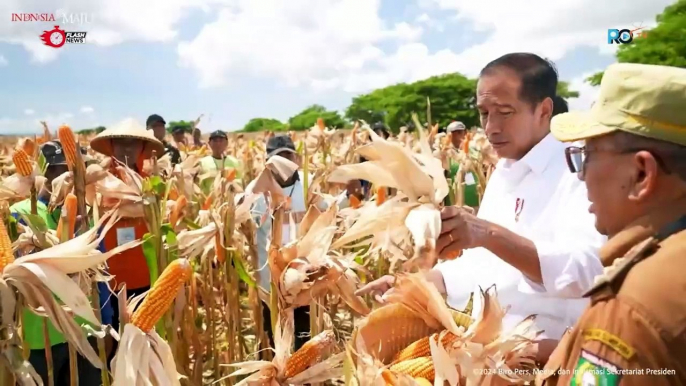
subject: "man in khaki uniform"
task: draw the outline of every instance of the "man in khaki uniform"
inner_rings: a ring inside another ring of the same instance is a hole
[[[591,212],[596,215],[596,229],[610,238],[599,254],[606,269],[588,293],[591,303],[574,328],[567,332],[538,376],[537,385],[686,385],[686,70],[672,67],[632,64],[615,64],[608,68],[602,81],[599,99],[589,113],[567,113],[553,119],[551,131],[559,140],[567,142],[585,140],[585,147],[568,147],[565,152],[570,169],[586,181]]]

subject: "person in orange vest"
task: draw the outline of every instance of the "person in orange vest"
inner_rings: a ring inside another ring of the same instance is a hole
[[[164,154],[164,145],[142,126],[133,120],[126,120],[118,125],[102,132],[91,141],[90,145],[93,150],[102,154],[113,158],[144,177],[143,162],[154,154],[160,155]],[[141,245],[113,256],[107,261],[109,274],[114,276],[109,287],[114,291],[118,291],[125,283],[128,297],[142,294],[150,288],[150,277],[149,270]],[[143,238],[148,231],[144,216],[136,218],[122,218],[107,232],[99,248],[104,252],[131,241]],[[119,329],[119,313],[118,302],[116,296],[110,296],[114,313],[112,327]],[[116,166],[116,161],[111,163]]]

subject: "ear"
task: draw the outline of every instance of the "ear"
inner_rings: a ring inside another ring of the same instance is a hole
[[[629,190],[629,198],[637,201],[645,201],[653,194],[656,188],[660,170],[658,162],[650,152],[646,151],[640,151],[633,156],[633,166],[634,168],[633,183]]]
[[[551,120],[553,111],[553,101],[550,97],[546,98],[540,103],[539,107],[541,116],[541,120],[544,122],[548,122]]]

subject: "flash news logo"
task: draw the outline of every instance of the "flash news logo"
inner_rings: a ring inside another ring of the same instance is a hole
[[[54,30],[45,31],[39,36],[45,45],[55,48],[61,48],[65,43],[74,44],[86,44],[86,32],[68,32],[63,30],[58,27],[60,26],[55,26]]]
[[[635,39],[633,38],[646,37],[647,35],[647,31],[641,31],[645,28],[642,27],[632,29],[608,29],[607,39],[609,44],[629,44]]]

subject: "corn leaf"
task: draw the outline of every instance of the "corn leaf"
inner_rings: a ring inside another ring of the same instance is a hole
[[[151,233],[147,233],[143,236],[143,240],[142,249],[149,269],[150,275],[150,281],[151,285],[156,281],[159,275],[157,259],[157,254],[155,238]]]
[[[182,221],[189,229],[193,230],[200,229],[201,227],[190,219],[191,218],[184,217],[182,220]]]
[[[237,254],[233,254],[232,261],[234,266],[240,279],[241,280],[251,287],[255,287],[256,283],[247,270],[244,263],[243,259],[236,255]]]
[[[11,241],[13,242],[17,240],[19,236],[18,227],[18,223],[15,217],[10,215],[9,217],[8,215],[8,233]]]
[[[168,263],[178,258],[178,245],[177,236],[170,224],[163,224],[161,228],[161,232],[164,236],[164,241],[168,247]]]
[[[41,175],[45,175],[45,171],[46,171],[48,165],[46,160],[42,152],[39,152],[39,155],[37,163],[40,171],[41,171]]]
[[[38,241],[40,245],[43,249],[51,247],[47,240],[45,234],[48,229],[47,225],[41,216],[37,215],[29,214],[22,213],[21,216],[25,224],[27,224],[34,234]]]
[[[166,183],[163,181],[161,177],[157,176],[152,176],[154,177],[150,177],[148,182],[149,184],[149,188],[155,193],[160,196],[164,196],[167,186],[166,188]]]

